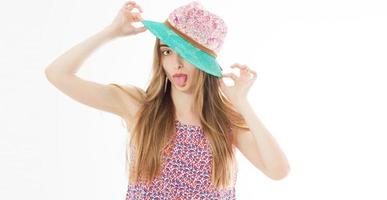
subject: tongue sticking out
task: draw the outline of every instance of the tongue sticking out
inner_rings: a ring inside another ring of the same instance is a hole
[[[184,75],[182,76],[177,76],[173,77],[176,84],[181,87],[185,86],[187,78],[188,77]]]

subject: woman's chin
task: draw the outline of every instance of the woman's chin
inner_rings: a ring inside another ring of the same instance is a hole
[[[182,85],[174,84],[173,83],[173,87],[176,87],[174,88],[180,91],[189,91],[190,89],[190,85],[188,82]]]
[[[175,84],[174,83],[174,87],[177,89],[182,90],[187,88],[188,84],[181,85]]]

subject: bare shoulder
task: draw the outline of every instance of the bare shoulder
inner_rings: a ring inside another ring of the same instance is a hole
[[[115,93],[120,100],[121,104],[122,111],[122,115],[121,116],[125,121],[130,130],[136,118],[136,116],[144,101],[145,97],[145,91],[141,88],[130,84],[124,85],[112,83],[108,84],[111,85],[114,89]]]

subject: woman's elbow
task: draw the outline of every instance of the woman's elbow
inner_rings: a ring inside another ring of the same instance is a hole
[[[271,173],[269,177],[273,180],[280,180],[284,179],[288,175],[290,171],[290,167],[288,166],[284,167],[280,167],[275,170]]]

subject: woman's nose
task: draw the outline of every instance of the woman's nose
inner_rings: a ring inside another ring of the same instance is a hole
[[[177,65],[178,69],[179,69],[183,67],[183,60],[178,54],[178,67]]]

